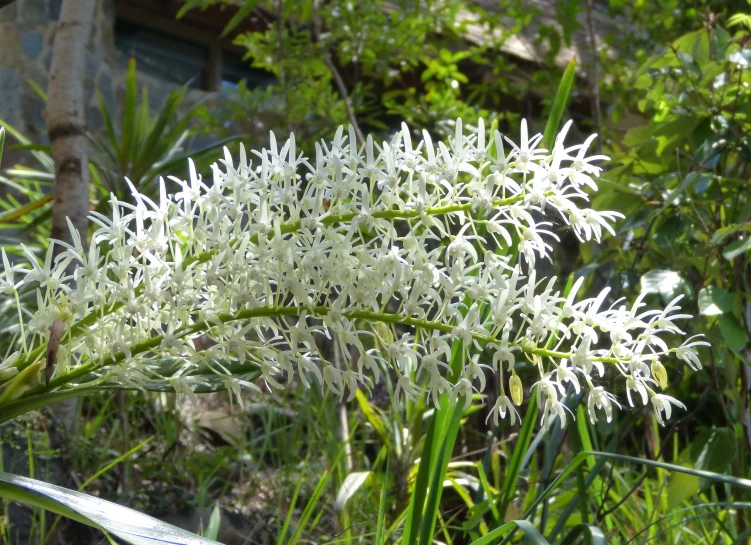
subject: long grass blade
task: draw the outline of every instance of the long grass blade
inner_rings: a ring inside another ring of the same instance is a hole
[[[582,536],[586,545],[609,545],[602,531],[599,527],[587,524],[580,524],[573,528],[560,543],[560,545],[573,545],[578,542]]]
[[[569,95],[574,83],[575,75],[576,62],[572,59],[565,70],[558,88],[545,129],[542,143],[545,148],[550,149],[554,143],[555,138],[568,101]]]
[[[248,17],[257,4],[259,0],[246,0],[245,3],[231,19],[227,24],[221,35],[223,37],[227,36],[233,30],[247,17]]]
[[[418,532],[427,494],[432,460],[433,456],[438,454],[438,445],[446,414],[441,411],[436,411],[429,426],[425,440],[416,478],[408,508],[402,541],[402,545],[414,545],[417,541]]]
[[[518,439],[506,471],[500,496],[498,502],[498,512],[502,521],[505,517],[508,507],[513,497],[513,494],[516,489],[521,470],[523,464],[524,456],[528,449],[532,439],[538,413],[537,404],[531,401],[527,410],[522,427],[519,433]],[[534,389],[529,396],[534,397]]]
[[[110,462],[98,470],[78,487],[79,492],[83,491],[87,486],[114,467],[130,457],[152,441],[155,436],[151,436]],[[53,532],[60,520],[61,516],[58,515],[48,531],[45,543],[49,541]]]
[[[0,215],[0,224],[16,222],[25,215],[43,206],[51,201],[53,197],[51,193],[36,200],[7,213]]]
[[[499,539],[507,535],[507,533],[515,531],[517,529],[521,529],[531,542],[537,545],[550,545],[537,530],[531,522],[524,520],[515,520],[504,524],[488,533],[484,536],[472,542],[470,545],[495,545]]]
[[[108,532],[133,545],[209,545],[217,542],[190,533],[128,508],[99,498],[45,483],[37,480],[0,472],[0,496],[47,510]]]
[[[163,150],[169,147],[171,143],[163,139],[163,134],[168,125],[173,119],[186,93],[187,85],[182,88],[174,90],[168,97],[145,137],[139,151],[138,161],[141,165],[141,170],[145,171],[162,156]]]
[[[302,534],[315,508],[316,508],[331,475],[331,471],[326,469],[321,477],[302,514],[297,522],[296,528],[290,539],[286,545],[297,545],[300,541],[302,537]]]
[[[386,464],[386,468],[383,485],[382,485],[380,494],[378,516],[377,521],[375,545],[385,545],[387,534],[385,526],[386,502],[386,493],[388,482],[390,466],[390,461],[387,457]]]
[[[102,147],[111,149],[118,158],[121,155],[120,144],[117,138],[109,111],[105,102],[104,97],[98,89],[97,94],[100,111],[107,135],[109,146],[100,146]]]
[[[462,400],[456,400],[452,407],[449,399],[446,395],[442,401],[441,412],[446,411],[451,415],[445,432],[441,441],[436,445],[440,453],[433,471],[421,524],[419,539],[419,545],[429,545],[433,540],[433,534],[438,516],[444,481],[453,450],[462,416]]]
[[[0,119],[0,126],[1,126],[22,145],[29,145],[34,144],[28,139],[22,133],[6,122],[2,119]],[[54,162],[50,155],[44,153],[39,151],[32,151],[32,154],[47,172],[54,173]]]
[[[556,478],[551,483],[542,494],[537,497],[521,518],[526,519],[532,514],[540,503],[548,498],[560,485],[566,479],[583,463],[592,455],[597,458],[615,460],[635,465],[642,465],[690,475],[716,482],[719,482],[751,490],[751,480],[713,472],[685,467],[673,464],[600,451],[581,451],[572,460]],[[501,543],[509,543],[515,532],[513,528]]]
[[[126,84],[125,101],[123,115],[120,154],[120,163],[121,167],[127,167],[131,159],[131,155],[136,143],[137,117],[137,94],[136,61],[132,57],[129,62],[126,78]]]
[[[213,509],[206,529],[204,535],[207,539],[217,540],[221,524],[221,513],[219,509],[219,505],[217,503]]]
[[[289,507],[281,529],[278,535],[277,541],[277,545],[282,545],[289,529],[296,505],[297,500],[304,480],[305,471],[307,467],[307,459],[303,466],[299,480],[291,498]]]

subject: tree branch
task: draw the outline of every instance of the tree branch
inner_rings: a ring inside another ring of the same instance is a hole
[[[591,90],[591,104],[594,132],[601,134],[601,112],[599,90],[599,58],[594,21],[594,0],[585,0],[586,18],[590,50],[591,54],[590,76],[589,78]],[[598,138],[596,144],[598,153],[602,153],[602,138]]]
[[[313,10],[313,39],[323,47],[323,58],[326,65],[331,73],[335,83],[344,103],[345,111],[349,120],[355,131],[356,137],[360,143],[364,142],[364,136],[358,122],[344,81],[331,56],[328,46],[320,42],[320,33],[321,24],[317,12],[318,2],[314,2]]]

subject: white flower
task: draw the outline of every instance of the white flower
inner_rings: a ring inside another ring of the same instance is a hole
[[[15,268],[10,264],[4,248],[1,249],[2,255],[3,270],[0,276],[0,293],[6,296],[13,296],[16,292],[17,288],[21,286],[24,282],[15,282],[14,277]]]
[[[648,390],[644,383],[644,379],[640,377],[629,376],[626,383],[627,395],[630,407],[634,407],[634,404],[631,395],[632,390],[636,391],[641,397],[643,405],[647,405],[649,398]]]
[[[344,385],[342,377],[342,372],[340,371],[332,365],[324,365],[322,374],[323,378],[322,389],[324,385],[330,389],[333,393],[337,395],[342,399],[344,395]]]
[[[462,409],[465,412],[471,404],[474,391],[472,384],[467,378],[462,377],[457,383],[454,388],[453,394],[456,401],[463,399],[464,403]]]
[[[621,406],[613,395],[605,390],[601,385],[589,391],[587,402],[588,415],[593,425],[598,421],[596,414],[595,408],[604,410],[606,416],[606,420],[609,424],[612,419],[612,404],[615,403],[620,409]]]
[[[482,368],[491,369],[488,365],[478,363],[480,355],[476,354],[471,358],[469,363],[465,369],[465,376],[470,381],[477,379],[479,382],[479,391],[485,391],[485,373]]]
[[[486,424],[492,416],[494,426],[498,427],[500,419],[505,419],[507,411],[509,413],[511,426],[515,425],[517,419],[521,422],[521,418],[509,398],[504,395],[502,395],[497,398],[493,407],[486,418]]]
[[[666,395],[658,394],[654,394],[651,399],[656,419],[658,420],[659,424],[664,426],[665,422],[662,417],[662,413],[665,412],[665,420],[669,420],[671,416],[672,410],[671,404],[686,410],[686,406],[675,398]]]
[[[560,418],[561,426],[564,429],[566,425],[566,410],[570,410],[558,400],[555,383],[549,380],[549,377],[546,376],[536,383],[537,389],[537,404],[541,414],[541,424],[544,428],[548,428],[552,423],[556,417]]]
[[[556,380],[556,384],[561,395],[565,395],[565,390],[564,382],[568,382],[572,384],[577,395],[581,389],[579,382],[574,372],[566,366],[565,362],[561,362],[563,363],[557,367],[555,372]]]
[[[694,347],[701,346],[710,346],[710,343],[703,341],[693,341],[693,339],[702,338],[702,335],[695,335],[686,340],[681,346],[675,349],[676,357],[684,361],[694,370],[699,370],[703,367],[699,359],[698,354]]]
[[[400,393],[403,393],[406,398],[413,402],[417,402],[417,397],[422,394],[420,388],[413,384],[408,375],[404,375],[398,379],[396,388],[394,394],[395,401],[398,402],[400,397]]]
[[[23,252],[30,265],[14,264],[4,253],[0,290],[12,304],[17,292],[36,290],[37,312],[18,311],[18,323],[9,329],[18,340],[13,369],[21,369],[37,361],[44,352],[51,324],[58,319],[67,325],[60,349],[69,371],[92,368],[91,380],[131,387],[157,382],[189,395],[196,390],[226,388],[237,394],[254,380],[264,380],[271,390],[296,377],[308,388],[312,374],[322,388],[350,401],[360,386],[367,390],[386,371],[398,377],[394,395],[414,400],[427,394],[434,406],[463,395],[466,403],[488,387],[486,357],[502,388],[491,414],[496,422],[523,402],[526,371],[537,373],[537,401],[545,425],[558,416],[565,426],[567,408],[559,401],[569,383],[579,393],[582,376],[589,388],[590,419],[599,408],[609,417],[614,398],[601,381],[624,376],[629,404],[634,390],[647,404],[655,378],[665,383],[664,361],[672,352],[696,369],[700,364],[695,348],[706,343],[690,339],[678,348],[670,349],[664,335],[678,333],[678,298],[663,309],[644,310],[643,295],[628,309],[618,300],[608,308],[609,289],[582,299],[584,279],[580,277],[567,297],[561,296],[557,279],[539,279],[533,265],[537,259],[550,259],[555,236],[546,215],[569,223],[581,240],[599,240],[621,215],[587,208],[601,156],[586,156],[592,138],[577,146],[565,144],[571,123],[564,126],[551,151],[539,147],[542,135],[530,135],[523,121],[518,145],[496,132],[487,135],[484,121],[469,129],[459,120],[448,142],[434,142],[425,131],[420,142],[406,126],[385,143],[369,137],[359,146],[352,130],[339,129],[331,142],[318,142],[310,160],[299,153],[294,136],[282,142],[272,135],[267,148],[224,158],[212,167],[211,178],[202,178],[189,161],[189,181],[171,179],[177,192],[171,196],[163,180],[153,200],[133,189],[129,203],[110,197],[111,216],[91,212],[97,228],[87,252],[76,232],[55,261],[52,246],[41,263],[27,247]],[[338,342],[342,361],[334,368],[323,356],[322,340]],[[157,377],[153,360],[180,360],[180,367]],[[220,361],[230,355],[244,370],[233,375]],[[208,357],[216,375],[192,374]],[[463,356],[464,365],[451,371],[451,357]],[[451,340],[461,340],[463,354],[452,353]]]

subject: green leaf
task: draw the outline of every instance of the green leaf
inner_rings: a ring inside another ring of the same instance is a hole
[[[414,545],[417,541],[420,522],[428,489],[428,483],[433,455],[438,455],[438,449],[435,445],[439,443],[439,437],[446,415],[440,411],[436,411],[432,417],[424,443],[423,449],[413,490],[407,512],[402,540],[402,545]]]
[[[0,496],[5,498],[41,508],[97,528],[133,545],[210,545],[218,542],[191,533],[162,522],[154,518],[112,502],[108,502],[99,498],[46,483],[37,480],[0,472]]]
[[[423,447],[414,488],[411,495],[402,540],[402,545],[415,545],[418,541],[422,544],[431,542],[438,513],[440,496],[442,492],[445,476],[462,416],[461,399],[451,406],[449,396],[445,394],[440,397],[440,408],[434,412]],[[462,374],[458,371],[463,365],[464,352],[462,342],[457,340],[452,343],[452,353],[450,365],[452,376],[458,377]]]
[[[51,156],[43,152],[35,151],[31,153],[48,173],[54,173],[54,162]],[[29,145],[33,143],[21,133],[6,122],[0,118],[0,124],[6,131],[23,145]]]
[[[551,149],[556,137],[560,123],[568,101],[569,95],[573,86],[575,75],[576,62],[572,59],[569,63],[561,79],[545,129],[542,143],[545,148]]]
[[[130,58],[126,76],[126,82],[125,101],[122,122],[122,128],[120,152],[120,164],[127,167],[133,156],[137,139],[137,92],[136,63],[135,58]]]
[[[109,146],[111,149],[110,155],[113,151],[115,156],[119,156],[121,152],[120,147],[114,128],[109,111],[108,111],[104,97],[101,92],[97,89],[97,95],[99,106],[100,115],[102,116],[103,122],[106,130]]]
[[[170,121],[174,118],[187,90],[187,85],[182,88],[174,90],[168,97],[152,125],[141,146],[138,160],[140,171],[147,171],[175,142],[166,141],[164,133]],[[190,113],[184,117],[189,119],[194,111],[192,108]]]
[[[49,393],[27,397],[15,400],[0,406],[0,423],[6,422],[21,415],[57,402],[95,392],[101,392],[101,389],[97,389],[79,388],[79,389],[60,392]]]
[[[737,257],[747,252],[751,249],[751,237],[744,237],[730,243],[723,250],[723,257],[729,261],[733,261]]]
[[[178,19],[182,18],[187,12],[196,8],[204,5],[205,0],[186,0],[184,5],[180,9],[174,18]]]
[[[669,483],[667,488],[668,508],[673,509],[700,491],[699,477],[684,473],[675,473],[670,476]]]
[[[390,466],[389,468],[390,459],[387,457],[386,470],[383,483],[381,487],[379,506],[376,533],[375,545],[384,545],[386,541],[386,534],[387,534],[385,526],[386,506],[386,490],[387,488],[386,484],[389,478],[389,474]]]
[[[52,200],[53,196],[52,194],[47,194],[40,198],[16,209],[1,215],[0,216],[0,224],[5,223],[10,223],[18,221],[25,215],[39,208]]]
[[[745,347],[747,342],[747,333],[734,316],[730,314],[724,314],[720,316],[718,325],[723,338],[732,350],[739,351]]]
[[[221,523],[221,512],[217,503],[214,508],[210,517],[208,525],[204,533],[204,537],[208,539],[215,540],[217,539]]]
[[[484,536],[472,542],[471,545],[494,545],[498,543],[498,539],[508,535],[511,530],[521,529],[528,538],[536,545],[549,545],[548,543],[538,531],[533,524],[525,520],[513,520],[495,529]]]
[[[440,507],[440,500],[444,486],[444,482],[458,432],[463,411],[462,407],[463,403],[462,399],[458,399],[451,405],[449,396],[444,394],[441,404],[441,411],[447,411],[450,415],[446,429],[437,446],[440,454],[431,479],[420,531],[419,545],[430,545],[433,541],[433,535]]]
[[[717,287],[710,286],[700,290],[698,298],[698,303],[700,314],[707,316],[714,316],[723,314],[730,311],[733,305],[733,296],[724,289]]]
[[[498,511],[502,520],[506,515],[508,507],[511,502],[514,493],[517,489],[517,485],[525,455],[531,443],[538,413],[538,408],[536,403],[531,402],[529,404],[517,442],[507,468],[498,502]],[[534,387],[529,396],[534,398],[535,392]]]
[[[713,235],[711,241],[714,244],[719,244],[728,236],[739,231],[751,231],[751,222],[746,222],[739,224],[735,224],[720,228]]]
[[[2,154],[5,140],[5,136],[6,132],[4,127],[0,127],[0,163],[2,159]]]
[[[361,411],[370,425],[372,426],[375,432],[386,447],[391,451],[392,445],[386,424],[383,419],[371,405],[366,395],[362,393],[362,391],[358,389],[356,392],[356,398]]]
[[[319,511],[322,509],[318,504],[331,476],[331,470],[325,470],[298,520],[297,521],[295,530],[286,545],[297,545],[301,541],[303,532],[308,530],[307,525],[309,520],[315,511]],[[344,451],[343,447],[336,459],[338,461]]]
[[[601,459],[621,461],[635,466],[642,465],[694,476],[712,481],[724,483],[751,490],[751,480],[702,470],[694,469],[666,463],[608,452],[592,451],[583,451],[578,453],[564,469],[532,503],[524,514],[523,518],[527,518],[533,514],[542,501],[546,501],[577,468],[591,456]],[[504,544],[509,542],[513,536],[515,528],[500,542]],[[493,539],[482,541],[481,545],[488,543],[495,543],[494,538],[503,534],[495,534]],[[471,545],[477,545],[477,541]]]
[[[738,536],[738,538],[733,541],[732,545],[743,545],[748,543],[748,539],[751,538],[751,529],[748,529]]]
[[[666,270],[653,270],[644,274],[641,279],[641,291],[643,292],[659,294],[668,299],[673,298],[677,293],[683,289],[685,282],[677,272]]]
[[[700,30],[688,33],[680,37],[672,43],[673,48],[680,52],[691,56],[695,60],[709,60],[709,33],[705,30]]]
[[[349,500],[368,479],[371,475],[371,471],[366,471],[364,472],[354,472],[347,475],[337,494],[334,506],[335,511],[341,511],[346,505]]]
[[[245,0],[245,3],[238,11],[230,20],[227,24],[220,37],[224,37],[226,36],[249,15],[256,6],[259,0]]]
[[[695,438],[691,445],[691,457],[694,462],[694,466],[698,469],[720,473],[726,473],[729,469],[736,455],[736,435],[735,431],[729,428],[716,428],[711,430],[707,430]]]
[[[678,144],[686,138],[686,135],[690,135],[698,123],[697,119],[691,116],[685,115],[680,115],[669,121],[663,121],[659,123],[653,123],[651,126],[651,135],[657,142],[657,147],[655,152],[658,156],[662,156],[666,151],[672,152]]]
[[[577,542],[580,536],[584,536],[584,542],[588,545],[607,545],[607,541],[601,529],[597,526],[586,524],[579,524],[572,529],[560,543],[560,545],[572,545]]]

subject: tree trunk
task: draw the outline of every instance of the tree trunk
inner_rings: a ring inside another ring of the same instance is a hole
[[[88,162],[86,150],[85,122],[84,83],[88,37],[92,26],[96,0],[64,0],[56,30],[48,86],[47,127],[55,165],[55,179],[53,191],[52,237],[70,243],[72,239],[66,219],[69,218],[80,234],[82,242],[86,245],[89,207],[89,187]]]
[[[96,0],[64,0],[56,30],[48,85],[47,126],[55,167],[55,179],[53,188],[52,224],[51,237],[72,244],[72,238],[67,218],[79,233],[82,243],[86,248],[89,210],[89,178],[85,131],[85,112],[84,83],[88,38],[93,22]],[[77,436],[77,399],[73,399],[56,404],[54,414],[57,427],[62,426],[67,438],[61,438],[60,444],[67,444]],[[65,249],[57,245],[55,249],[56,254]],[[48,361],[49,373],[54,363]],[[76,265],[71,263],[71,269]]]
[[[48,86],[48,99],[46,116],[47,128],[55,166],[55,178],[53,188],[52,227],[52,238],[71,243],[73,238],[67,221],[68,217],[79,234],[83,245],[87,246],[89,203],[89,181],[87,147],[85,132],[85,102],[84,83],[89,35],[93,24],[96,0],[63,0],[54,40]],[[77,399],[71,399],[55,405],[52,415],[56,425],[50,436],[51,443],[63,453],[62,463],[67,464],[66,453],[75,449],[77,433]],[[53,543],[93,543],[92,533],[87,530],[71,540],[70,535],[83,530],[78,524],[67,524],[60,527],[58,533],[53,539]],[[57,246],[54,253],[59,253],[64,248]],[[69,484],[64,480],[58,484]]]

